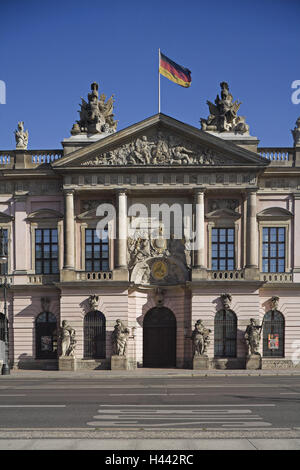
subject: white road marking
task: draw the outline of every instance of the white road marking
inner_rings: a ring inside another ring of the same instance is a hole
[[[0,408],[59,408],[66,407],[66,405],[0,405]]]
[[[282,392],[279,394],[284,395],[299,395],[300,393],[300,392]]]
[[[3,397],[23,397],[28,395],[22,394],[0,394],[0,398]]]
[[[249,407],[262,407],[275,406],[275,404],[247,405],[240,405],[236,404],[230,405],[182,405],[178,404],[172,405],[130,405],[126,404],[114,405],[113,404],[107,405],[101,404],[97,414],[87,425],[103,429],[112,428],[124,429],[125,428],[131,429],[135,428],[152,429],[162,428],[179,429],[189,425],[191,429],[208,428],[209,430],[211,426],[220,425],[220,428],[245,429],[247,426],[252,429],[257,428],[261,429],[272,426],[272,424],[264,421],[262,417],[257,414],[253,413]]]

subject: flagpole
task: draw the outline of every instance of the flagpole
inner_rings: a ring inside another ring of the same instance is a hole
[[[159,59],[158,68],[158,113],[160,113],[160,107],[161,109],[160,102],[160,69],[159,71],[160,63],[160,49],[159,47],[158,56],[158,61]]]

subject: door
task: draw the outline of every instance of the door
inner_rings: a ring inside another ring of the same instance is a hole
[[[36,333],[36,359],[55,359],[57,356],[57,320],[55,315],[49,312],[42,312],[37,318],[35,323]]]
[[[167,367],[176,367],[176,319],[172,311],[164,307],[157,307],[148,311],[145,317],[143,327],[143,366],[146,367],[162,368]]]

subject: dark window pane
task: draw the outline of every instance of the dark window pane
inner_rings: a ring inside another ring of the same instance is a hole
[[[100,238],[98,237],[96,229],[86,229],[85,233],[86,233],[85,239],[86,241],[85,247],[86,271],[99,271],[103,270],[103,261],[104,259],[107,267],[108,253],[109,249],[106,237],[106,241],[103,241],[101,237],[102,235],[106,235],[106,231],[99,232]]]

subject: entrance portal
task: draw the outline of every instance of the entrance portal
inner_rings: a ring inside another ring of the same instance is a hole
[[[147,312],[143,325],[143,367],[153,367],[157,368],[168,367],[176,367],[176,319],[172,311],[165,307],[155,307]]]

